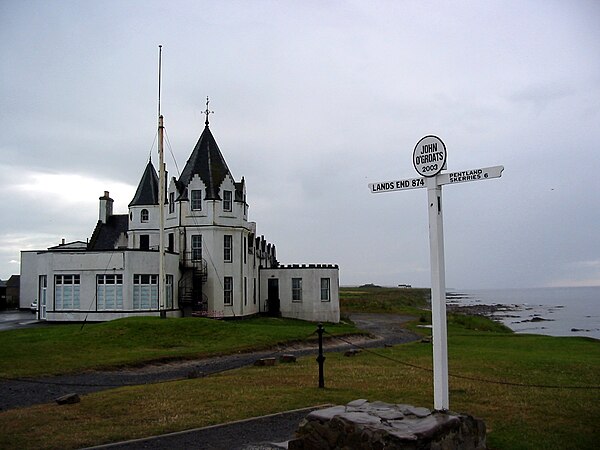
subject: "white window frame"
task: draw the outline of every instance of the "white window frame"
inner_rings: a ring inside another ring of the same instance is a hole
[[[225,276],[224,279],[223,287],[224,297],[224,305],[231,306],[233,305],[233,277],[229,276]]]
[[[231,235],[224,235],[223,247],[223,251],[224,261],[225,262],[231,263],[233,260],[233,236]]]
[[[321,278],[320,281],[320,297],[322,302],[327,302],[331,301],[331,296],[330,292],[331,282],[330,278]]]
[[[123,303],[123,274],[97,274],[96,279],[96,306],[97,310],[121,310],[124,308]]]
[[[233,191],[225,190],[223,192],[223,211],[227,212],[231,212],[232,210],[232,201],[233,197],[232,192]]]
[[[142,209],[140,213],[140,221],[143,223],[145,223],[149,221],[149,213],[148,209]]]
[[[202,191],[198,189],[195,189],[190,191],[190,207],[192,211],[201,211],[202,209]]]
[[[158,310],[158,274],[134,274],[133,279],[133,310]]]
[[[202,260],[202,236],[201,234],[191,235],[191,258],[193,261],[197,261]]]
[[[55,275],[54,306],[55,310],[80,310],[80,274],[62,274],[60,275]]]
[[[292,302],[302,302],[302,278],[292,278]]]

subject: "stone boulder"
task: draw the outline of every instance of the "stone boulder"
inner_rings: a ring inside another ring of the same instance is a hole
[[[76,393],[70,393],[65,395],[64,395],[55,399],[55,401],[58,405],[73,404],[78,403],[80,402],[80,398],[78,394]]]
[[[345,406],[336,406],[311,412],[301,423],[294,439],[288,443],[289,450],[397,450],[485,450],[485,426],[484,422],[469,415],[450,412],[440,412],[404,404],[392,404],[381,402],[370,402],[361,399],[351,402]]]

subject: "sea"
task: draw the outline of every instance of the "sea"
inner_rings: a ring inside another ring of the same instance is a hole
[[[492,318],[503,323],[517,333],[530,333],[557,336],[583,336],[600,339],[600,286],[596,287],[561,287],[516,289],[470,290],[448,289],[448,303],[455,303],[459,305],[500,305],[508,307],[492,313]]]

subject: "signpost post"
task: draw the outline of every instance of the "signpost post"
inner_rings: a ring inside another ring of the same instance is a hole
[[[443,226],[442,185],[498,178],[501,177],[504,166],[496,166],[455,172],[441,173],[446,167],[447,154],[445,145],[438,137],[430,135],[421,139],[416,145],[413,152],[413,165],[422,178],[416,178],[392,181],[387,181],[368,184],[372,193],[389,192],[427,187],[430,251],[433,349],[434,385],[434,409],[439,410],[449,410],[447,335],[445,272]]]

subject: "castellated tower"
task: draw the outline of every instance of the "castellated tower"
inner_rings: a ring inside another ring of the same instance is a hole
[[[258,291],[258,267],[271,267],[275,264],[274,247],[271,253],[256,251],[256,224],[248,221],[248,205],[246,201],[246,188],[244,178],[239,182],[235,181],[211,132],[207,120],[206,125],[178,180],[173,177],[168,188],[168,203],[166,223],[167,248],[180,254],[180,264],[183,272],[180,283],[179,302],[186,312],[202,315],[228,317],[259,313]]]

